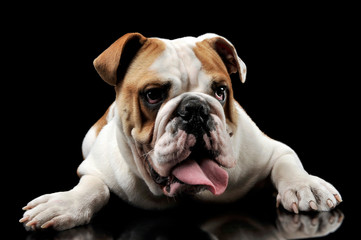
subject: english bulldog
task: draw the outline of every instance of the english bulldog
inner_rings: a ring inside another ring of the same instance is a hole
[[[103,80],[114,87],[116,92],[116,99],[106,112],[90,129],[83,140],[82,149],[84,159],[77,171],[80,181],[72,190],[43,195],[29,202],[22,210],[26,210],[20,221],[31,229],[50,228],[62,230],[88,223],[94,214],[102,208],[108,201],[111,191],[130,204],[147,209],[163,209],[175,204],[185,197],[208,202],[227,202],[234,201],[242,197],[259,182],[270,179],[278,192],[275,203],[296,214],[300,211],[329,211],[342,201],[340,193],[329,183],[319,177],[308,174],[304,169],[296,153],[288,146],[267,136],[260,130],[234,98],[230,74],[237,73],[241,82],[246,81],[246,66],[237,54],[235,47],[225,38],[215,34],[205,34],[198,37],[187,37],[171,40],[156,38],[147,38],[138,33],[129,33],[120,38],[94,60],[95,68]]]

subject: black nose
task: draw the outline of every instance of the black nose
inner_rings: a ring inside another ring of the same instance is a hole
[[[206,124],[209,118],[210,110],[210,108],[207,103],[197,97],[192,96],[188,96],[183,99],[179,105],[177,111],[178,115],[186,122],[189,124],[196,125],[202,125]]]

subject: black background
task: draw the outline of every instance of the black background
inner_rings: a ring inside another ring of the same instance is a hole
[[[20,209],[29,201],[42,194],[71,189],[78,181],[76,170],[82,160],[81,149],[82,140],[87,131],[102,115],[115,98],[114,89],[102,81],[93,68],[92,61],[113,42],[127,32],[139,32],[148,37],[176,38],[186,36],[198,36],[209,31],[224,36],[234,44],[241,59],[246,63],[248,72],[246,82],[242,86],[235,77],[234,85],[236,98],[262,131],[271,137],[287,144],[297,152],[308,172],[321,177],[332,183],[340,192],[344,201],[339,207],[345,215],[345,221],[339,230],[329,238],[340,236],[352,232],[356,214],[359,178],[358,167],[359,132],[356,118],[359,110],[358,93],[360,76],[355,71],[359,64],[359,56],[356,51],[356,31],[352,6],[328,5],[320,7],[309,5],[261,5],[251,8],[218,3],[210,9],[204,9],[204,4],[197,8],[188,6],[167,8],[155,4],[132,6],[116,6],[111,4],[99,6],[94,3],[90,6],[56,5],[9,6],[9,15],[4,19],[2,80],[3,84],[2,95],[4,140],[3,147],[3,198],[10,200],[11,214],[6,220],[24,240],[27,234],[18,222],[24,212]]]

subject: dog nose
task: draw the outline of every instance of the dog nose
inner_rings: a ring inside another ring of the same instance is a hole
[[[210,112],[210,108],[207,103],[196,97],[190,96],[184,98],[179,105],[177,111],[178,114],[185,122],[195,124],[202,124],[206,123],[209,117]]]

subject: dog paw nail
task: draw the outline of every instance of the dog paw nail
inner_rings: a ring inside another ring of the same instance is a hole
[[[330,199],[329,199],[326,201],[328,206],[331,208],[335,207],[334,206],[334,205]]]
[[[318,226],[319,222],[319,219],[316,217],[311,220],[311,224],[314,226]]]
[[[344,216],[342,213],[339,217],[337,222],[340,223],[343,221],[344,217]]]
[[[41,227],[43,229],[47,228],[53,225],[54,225],[54,221],[52,220],[50,221],[49,221],[43,224]]]
[[[300,216],[297,214],[293,216],[293,221],[296,225],[297,224],[300,222]]]
[[[292,209],[294,212],[294,213],[298,214],[299,212],[298,208],[296,203],[294,202],[292,205]]]
[[[29,218],[29,216],[25,216],[18,221],[21,223],[22,223],[28,220]]]
[[[340,203],[342,202],[342,199],[339,194],[335,194],[334,196],[336,200]]]
[[[316,211],[318,210],[318,208],[315,202],[311,200],[310,202],[309,200],[309,204],[310,208]]]
[[[37,224],[37,220],[33,219],[35,220],[32,220],[25,225],[28,227],[33,226]]]

